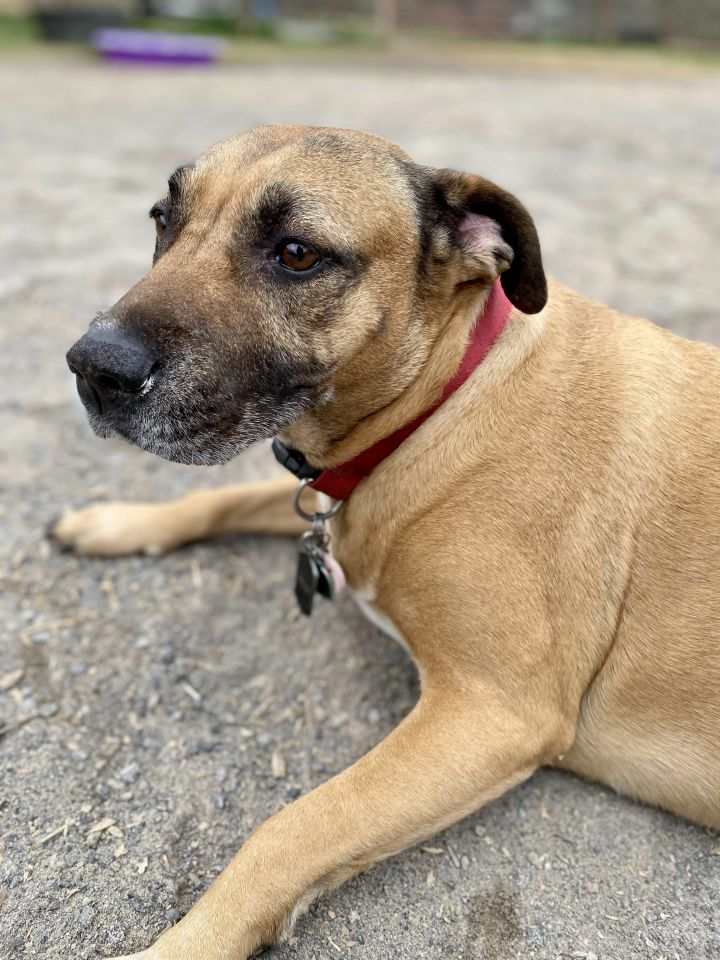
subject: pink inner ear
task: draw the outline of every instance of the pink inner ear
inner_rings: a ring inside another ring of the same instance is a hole
[[[499,245],[504,245],[501,229],[498,223],[489,217],[473,213],[466,213],[459,225],[460,234],[463,246],[470,252],[485,252],[493,250]]]

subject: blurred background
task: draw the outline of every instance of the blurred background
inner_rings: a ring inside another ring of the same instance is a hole
[[[0,9],[7,16],[32,18],[40,34],[50,39],[86,39],[88,28],[129,24],[157,27],[162,24],[176,30],[192,28],[238,37],[256,36],[298,42],[382,42],[404,32],[432,35],[460,35],[482,39],[513,39],[575,42],[665,44],[706,46],[720,43],[720,9],[714,0],[448,0],[439,3],[432,0],[101,0],[1,0]]]
[[[44,538],[45,524],[64,507],[115,499],[160,500],[202,487],[268,476],[277,468],[262,444],[223,468],[181,467],[89,434],[63,355],[98,310],[113,304],[150,266],[155,233],[146,211],[164,193],[167,175],[220,137],[271,120],[364,128],[396,141],[420,162],[483,173],[518,195],[535,217],[549,273],[585,294],[689,336],[720,344],[720,4],[715,0],[325,0],[0,0],[0,667],[0,957],[85,960],[134,952],[187,910],[255,824],[366,752],[409,710],[417,694],[415,673],[403,654],[361,619],[350,600],[319,604],[311,621],[299,621],[291,589],[295,547],[291,541],[246,537],[194,545],[163,558],[134,557],[105,561],[59,553]],[[370,958],[374,960],[556,960],[716,960],[720,955],[719,838],[559,772],[545,772],[426,845],[385,862],[315,906],[291,942],[271,954],[281,958]]]

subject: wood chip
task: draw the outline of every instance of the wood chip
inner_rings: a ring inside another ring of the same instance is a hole
[[[24,669],[21,668],[4,675],[0,679],[0,691],[7,691],[17,685],[24,676]]]
[[[107,830],[116,823],[116,819],[109,817],[105,817],[94,824],[88,831],[88,835]]]
[[[441,855],[445,853],[445,850],[442,848],[423,846],[420,851],[433,855]]]
[[[190,565],[192,582],[194,587],[198,591],[202,589],[203,583],[203,578],[201,568],[197,558],[193,557]]]
[[[44,844],[55,837],[61,834],[66,837],[70,826],[74,825],[74,820],[67,819],[62,826],[58,827],[35,842],[35,845],[39,846]]]
[[[146,872],[149,862],[147,857],[145,857],[140,861],[138,862],[137,867],[137,871],[139,875],[143,875]]]
[[[202,697],[200,693],[187,682],[180,683],[183,690],[184,690],[194,703],[198,703],[198,704],[202,702]]]
[[[115,826],[116,825],[112,825],[108,827],[108,831],[109,835],[116,839],[122,839],[123,834],[119,827]]]
[[[127,848],[123,841],[114,849],[114,857],[118,858],[125,855],[127,852]]]
[[[286,762],[281,752],[277,749],[272,751],[271,762],[271,768],[272,776],[276,779],[285,779],[287,775],[287,767]]]
[[[431,869],[426,876],[426,886],[429,888],[434,888],[436,885],[436,879],[433,871]]]

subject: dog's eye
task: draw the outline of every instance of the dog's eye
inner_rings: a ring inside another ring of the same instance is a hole
[[[311,248],[297,241],[292,241],[283,245],[278,254],[278,260],[286,267],[297,272],[301,272],[309,270],[319,262],[320,258],[319,254]]]
[[[161,212],[157,212],[154,217],[157,236],[160,240],[164,237],[167,227],[167,218],[165,214]]]

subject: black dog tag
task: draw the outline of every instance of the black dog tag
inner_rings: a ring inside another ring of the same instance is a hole
[[[335,589],[332,577],[325,562],[327,554],[323,551],[316,555],[316,559],[319,577],[316,589],[319,594],[329,600],[333,600],[335,596]]]
[[[319,566],[311,552],[304,547],[299,551],[296,577],[295,592],[298,603],[302,613],[309,616],[311,614],[315,595],[317,591],[320,578],[320,571]]]

